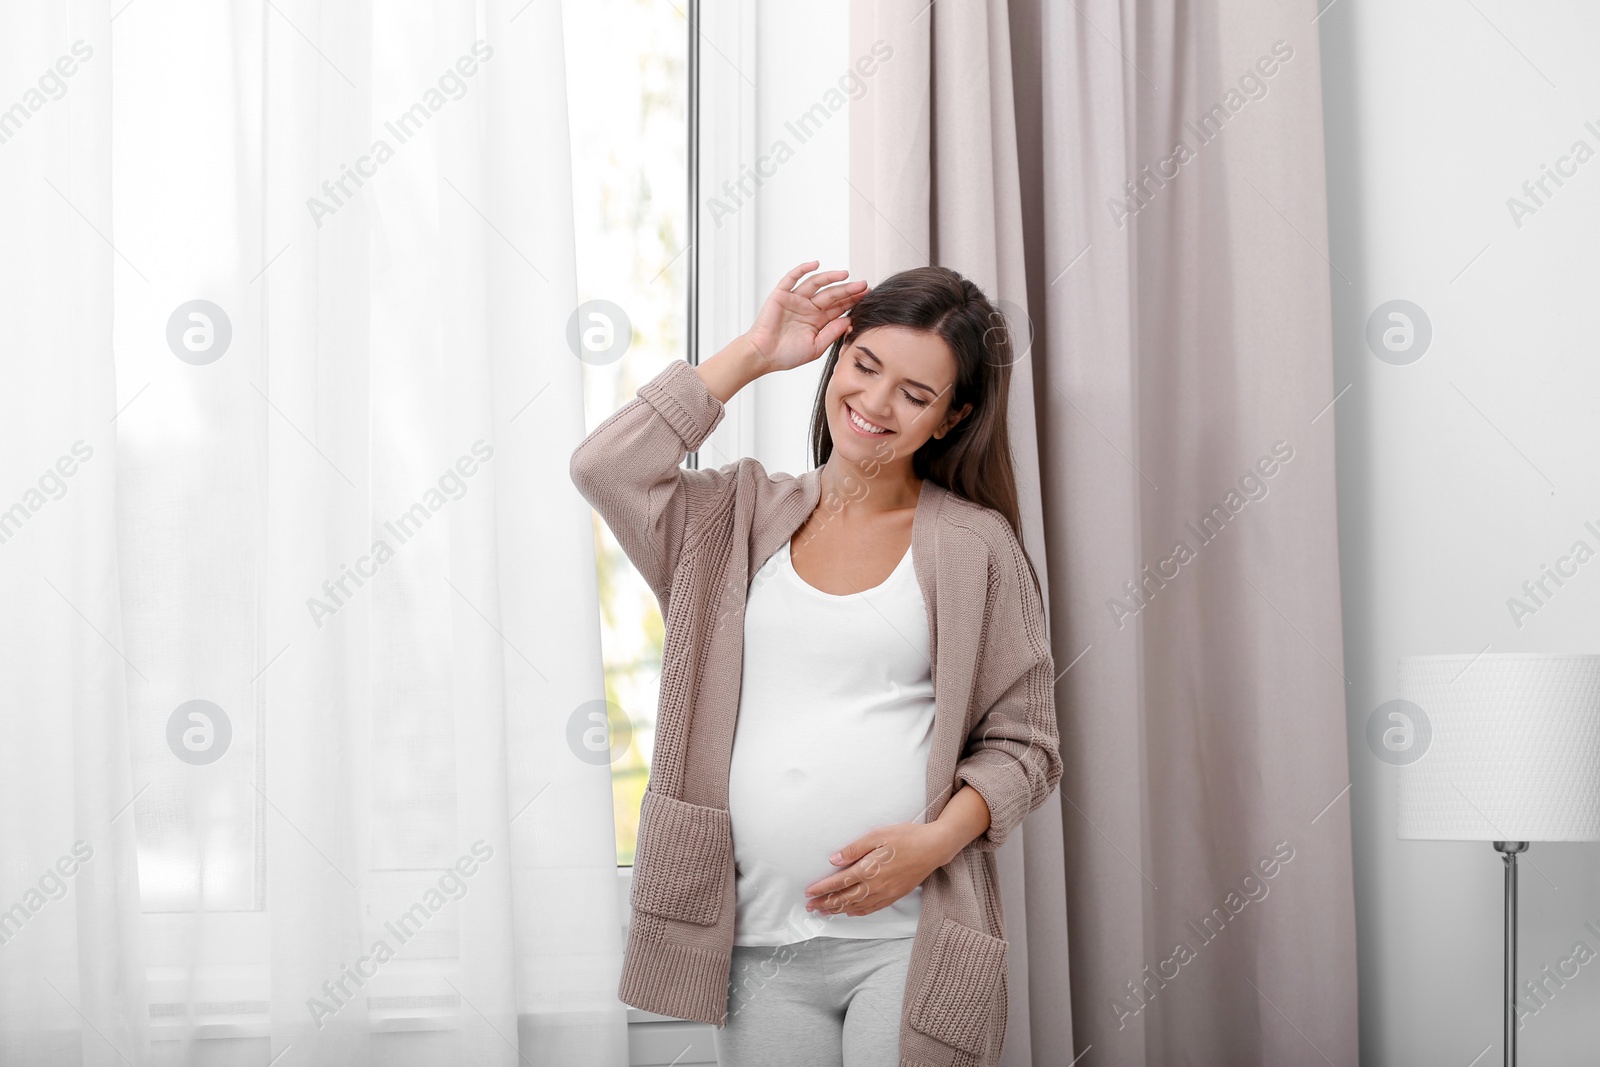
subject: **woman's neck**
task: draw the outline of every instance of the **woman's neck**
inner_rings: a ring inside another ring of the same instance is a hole
[[[892,466],[885,464],[873,466],[869,472],[834,453],[822,468],[820,476],[820,500],[840,499],[850,511],[859,514],[894,511],[915,507],[919,499],[923,480],[913,473],[909,459]]]

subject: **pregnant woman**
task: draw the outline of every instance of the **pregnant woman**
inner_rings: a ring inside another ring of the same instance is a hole
[[[649,784],[642,804],[620,999],[650,1012],[713,1023],[719,1067],[997,1067],[1007,1019],[1006,940],[994,849],[1055,789],[1062,771],[1053,696],[1054,674],[1038,580],[1022,544],[1006,417],[1012,351],[1003,318],[973,283],[940,266],[902,271],[872,289],[810,261],[789,272],[766,300],[752,328],[698,367],[674,360],[577,447],[571,475],[657,595],[666,621],[660,703]],[[727,401],[755,378],[812,363],[826,353],[811,423],[815,468],[799,476],[768,472],[750,457],[709,470],[679,467],[722,419]]]

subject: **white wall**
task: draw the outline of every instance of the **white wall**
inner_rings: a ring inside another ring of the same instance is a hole
[[[1396,696],[1395,660],[1402,654],[1441,652],[1600,651],[1600,558],[1588,563],[1533,616],[1514,622],[1506,601],[1580,539],[1600,549],[1585,520],[1600,528],[1600,363],[1596,359],[1596,295],[1600,290],[1600,158],[1600,8],[1573,0],[1526,6],[1503,0],[1324,0],[1321,19],[1332,261],[1349,282],[1334,274],[1336,378],[1350,389],[1337,404],[1340,525],[1347,664],[1364,1064],[1463,1067],[1491,1045],[1480,1065],[1500,1062],[1501,862],[1489,843],[1399,841],[1396,832],[1396,768],[1375,759],[1366,742],[1366,721],[1377,705]],[[1525,977],[1572,954],[1577,941],[1600,953],[1600,884],[1600,844],[1534,844],[1522,866],[1520,971]],[[1600,962],[1583,965],[1519,1034],[1519,1051],[1530,1064],[1576,1064],[1600,1042]],[[1400,367],[1381,361],[1366,347],[1366,319],[1378,305],[1398,297],[1418,304],[1432,321],[1433,341],[1421,360]],[[1518,226],[1506,203],[1580,141],[1596,154]]]
[[[818,127],[803,141],[789,127],[800,127],[800,117],[818,104],[839,103],[838,82],[855,58],[849,54],[848,5],[844,0],[799,4],[761,0],[758,36],[762,91],[758,103],[760,152],[770,154],[776,141],[784,141],[795,153],[762,189],[766,207],[758,213],[752,313],[783,274],[801,262],[817,258],[820,270],[849,269],[848,103],[818,121]],[[749,451],[771,469],[799,474],[809,468],[808,423],[822,360],[765,380],[759,395],[759,420]]]
[[[708,83],[705,100],[708,137],[701,220],[706,270],[701,356],[706,359],[751,325],[761,304],[781,276],[798,263],[816,258],[820,270],[848,269],[848,105],[830,108],[846,98],[833,90],[853,59],[848,53],[848,5],[842,0],[797,5],[775,1],[705,0],[709,11],[722,10],[720,27],[707,17],[707,33],[721,32],[717,45],[727,56],[705,47]],[[716,450],[702,457],[702,466],[719,466],[743,454],[757,457],[771,470],[799,474],[808,468],[807,423],[821,361],[764,379],[735,399],[711,442]],[[801,127],[800,118],[822,103],[810,126]],[[748,81],[733,68],[736,55]]]

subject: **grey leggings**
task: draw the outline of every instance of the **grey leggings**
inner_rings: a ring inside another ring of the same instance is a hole
[[[898,1067],[899,1026],[913,938],[858,939],[820,936],[784,946],[733,946],[727,1026],[713,1030],[718,1067]]]

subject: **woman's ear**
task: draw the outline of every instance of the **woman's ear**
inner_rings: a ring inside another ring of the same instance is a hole
[[[973,405],[968,401],[959,411],[947,414],[945,421],[939,432],[935,434],[935,438],[941,438],[953,428],[972,411]]]

